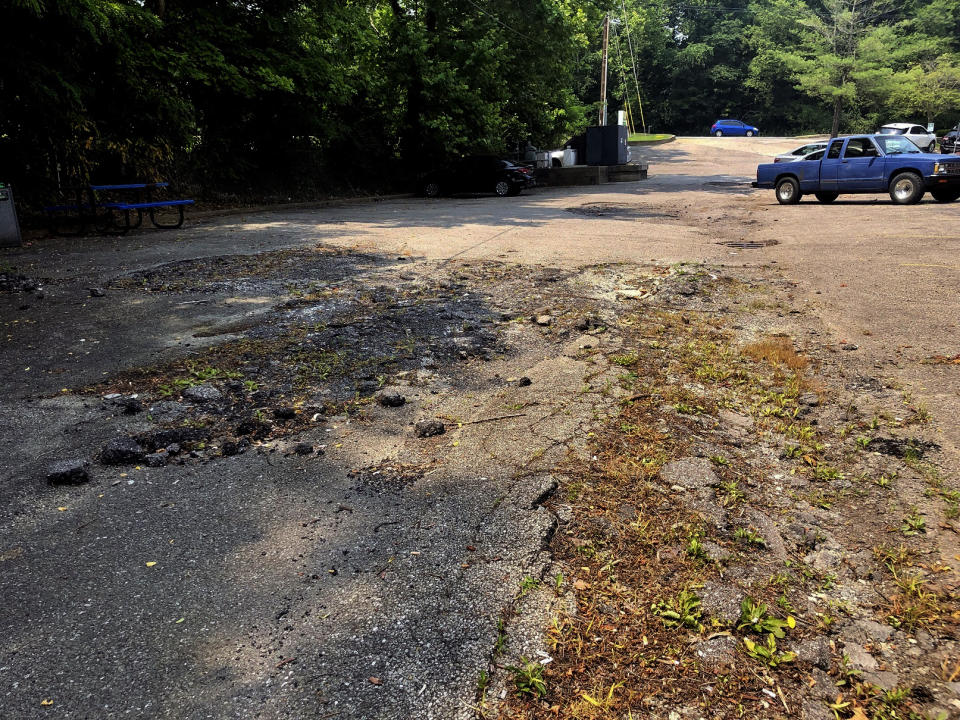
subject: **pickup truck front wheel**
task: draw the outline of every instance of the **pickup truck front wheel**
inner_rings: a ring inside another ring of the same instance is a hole
[[[827,204],[831,203],[836,200],[839,194],[838,192],[826,191],[820,192],[814,192],[816,198],[820,203]]]
[[[785,205],[798,203],[800,199],[801,195],[798,181],[794,178],[788,177],[782,179],[777,182],[775,190],[776,197],[779,203]]]
[[[919,202],[924,193],[923,182],[920,176],[912,172],[903,172],[894,176],[891,181],[889,187],[889,194],[894,203],[907,205]]]

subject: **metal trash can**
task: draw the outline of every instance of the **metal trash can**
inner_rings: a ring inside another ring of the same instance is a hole
[[[551,152],[537,152],[536,155],[536,168],[540,169],[545,168],[551,168]]]
[[[568,147],[563,150],[562,165],[564,167],[572,167],[577,165],[577,151],[574,149]]]
[[[7,183],[0,183],[0,247],[15,246],[21,246],[22,240],[15,205],[12,188]]]

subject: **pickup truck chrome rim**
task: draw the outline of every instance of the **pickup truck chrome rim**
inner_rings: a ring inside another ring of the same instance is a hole
[[[794,189],[793,184],[789,182],[785,182],[779,186],[778,191],[781,198],[788,200],[792,198],[794,194]]]
[[[911,197],[914,191],[914,186],[913,182],[907,179],[902,179],[897,181],[894,187],[894,195],[899,200],[905,200]]]

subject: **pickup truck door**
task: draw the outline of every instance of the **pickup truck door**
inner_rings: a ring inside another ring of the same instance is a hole
[[[884,189],[884,171],[882,155],[870,137],[855,137],[848,140],[839,165],[837,191],[873,190]]]
[[[844,139],[835,139],[831,143],[824,157],[821,162],[820,171],[820,189],[824,191],[837,191],[838,175],[841,162],[841,153],[844,142]]]

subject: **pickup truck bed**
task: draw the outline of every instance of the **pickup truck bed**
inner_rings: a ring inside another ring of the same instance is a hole
[[[775,189],[778,202],[789,205],[799,202],[803,195],[811,193],[821,202],[830,203],[843,193],[888,193],[895,204],[910,204],[918,202],[928,190],[936,201],[951,202],[960,198],[960,157],[920,152],[908,139],[897,136],[862,135],[833,139],[822,159],[781,163],[766,163],[758,166],[755,187]]]

